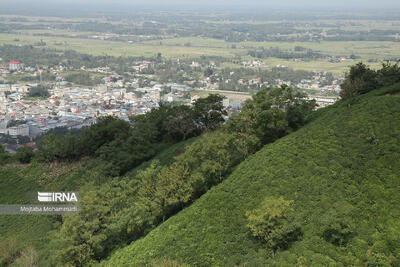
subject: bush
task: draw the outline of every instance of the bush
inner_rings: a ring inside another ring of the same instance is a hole
[[[33,158],[34,154],[33,150],[31,147],[27,146],[23,146],[19,148],[16,154],[16,157],[19,162],[25,164],[30,163],[32,158]]]
[[[6,265],[4,266],[6,266],[14,262],[15,260],[18,256],[20,252],[20,248],[17,243],[16,239],[12,237],[9,238],[5,240],[3,240],[0,244],[0,266]]]
[[[246,213],[248,220],[248,227],[254,236],[263,240],[274,250],[279,249],[287,249],[291,243],[297,240],[301,237],[302,233],[299,226],[294,222],[292,220],[291,214],[293,211],[292,205],[293,201],[284,200],[282,197],[278,198],[272,198],[268,197],[264,199],[260,208]]]
[[[21,253],[20,257],[19,257],[15,260],[15,264],[18,266],[25,267],[35,267],[39,266],[39,260],[38,255],[36,251],[33,247],[26,247]]]
[[[48,91],[49,90],[42,86],[38,86],[36,87],[32,87],[29,92],[28,95],[30,97],[49,97],[50,95]]]
[[[345,202],[340,202],[339,204],[335,204],[332,208],[328,210],[321,219],[321,225],[320,229],[322,233],[322,237],[328,242],[334,245],[339,246],[345,246],[355,234],[355,226],[351,215],[355,213],[354,208],[349,204]]]

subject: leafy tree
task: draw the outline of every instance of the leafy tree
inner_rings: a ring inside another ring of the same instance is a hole
[[[28,96],[31,97],[49,97],[50,95],[47,88],[44,87],[39,85],[40,86],[34,87],[32,87],[29,91]]]
[[[85,128],[80,139],[84,155],[93,155],[101,146],[114,140],[119,138],[124,139],[128,137],[130,133],[131,128],[129,123],[112,116],[108,116],[99,118],[96,124],[91,125],[90,127]]]
[[[368,92],[377,88],[378,84],[377,75],[375,71],[371,69],[363,63],[359,63],[350,67],[350,71],[345,75],[345,79],[341,86],[342,90],[341,89],[340,96],[344,99],[350,99],[356,95],[363,94]]]
[[[223,116],[227,115],[227,114],[223,106],[222,102],[225,97],[217,94],[211,94],[205,98],[201,98],[195,101],[193,105],[193,110],[196,121],[198,125],[201,129],[214,129],[221,125],[224,120]]]
[[[371,69],[366,65],[361,62],[355,65],[350,67],[350,71],[346,74],[345,79],[341,86],[342,90],[341,89],[340,95],[342,99],[350,99],[357,95],[364,94],[370,91],[377,89],[381,87],[390,86],[400,82],[400,67],[398,62],[394,64],[389,62],[382,63],[382,68],[376,71]]]
[[[192,109],[187,106],[182,105],[171,108],[170,114],[165,122],[165,126],[169,134],[173,139],[178,140],[185,140],[197,131],[197,126],[195,122]]]
[[[382,63],[382,68],[377,71],[377,75],[378,87],[383,87],[392,85],[400,82],[400,66],[398,61],[396,64],[392,64],[389,62],[386,62]]]
[[[38,145],[38,158],[42,161],[47,162],[51,162],[60,159],[59,155],[61,154],[60,149],[62,145],[62,137],[57,136],[53,134],[52,134],[44,136],[39,142]]]
[[[16,157],[20,163],[25,163],[23,164],[30,163],[30,162],[34,155],[33,149],[31,147],[27,146],[23,146],[19,148],[16,154]]]
[[[304,95],[298,92],[294,92],[292,88],[284,85],[284,86],[272,89],[266,89],[262,90],[253,96],[252,100],[246,101],[240,113],[233,116],[226,125],[229,131],[237,133],[238,135],[253,136],[259,139],[259,142],[253,141],[254,145],[262,145],[273,141],[295,130],[305,123],[305,119],[315,106],[315,101],[307,101]]]
[[[50,233],[50,240],[49,249],[51,252],[51,261],[53,265],[78,266],[83,266],[92,263],[96,260],[103,258],[113,249],[120,244],[130,240],[126,230],[127,214],[126,209],[133,206],[132,198],[127,196],[135,191],[135,182],[129,183],[115,180],[100,187],[87,185],[81,189],[80,210],[79,215],[70,215],[62,217],[63,221],[61,228]],[[99,174],[94,172],[89,176],[95,176]]]
[[[275,250],[279,248],[286,249],[289,247],[290,243],[299,239],[302,234],[300,228],[296,223],[292,221],[291,213],[293,212],[293,206],[292,208],[293,201],[284,200],[282,197],[278,198],[266,197],[262,203],[260,208],[252,211],[246,212],[246,215],[248,219],[248,227],[254,236],[263,240],[273,249]]]
[[[70,161],[74,160],[78,158],[82,155],[82,148],[79,143],[79,140],[75,137],[68,134],[64,137],[56,135],[53,133],[45,136],[38,142],[38,156],[39,160],[46,162],[59,161]]]

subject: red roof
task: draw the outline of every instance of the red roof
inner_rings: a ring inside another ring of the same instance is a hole
[[[26,143],[25,146],[32,147],[33,147],[37,144],[34,142],[28,142],[30,143]]]
[[[16,61],[11,60],[10,63],[13,64],[20,64],[22,62]]]

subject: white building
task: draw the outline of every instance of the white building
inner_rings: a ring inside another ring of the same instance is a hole
[[[29,126],[25,124],[24,125],[20,125],[12,127],[5,129],[5,134],[9,134],[11,136],[29,136]]]
[[[13,60],[9,62],[9,70],[12,71],[18,71],[23,69],[24,68],[24,64],[18,61],[13,61]]]

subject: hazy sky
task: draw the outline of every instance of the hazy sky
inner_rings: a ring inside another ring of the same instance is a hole
[[[319,0],[0,0],[3,4],[12,4],[16,5],[22,3],[28,3],[34,5],[48,4],[53,6],[60,5],[80,5],[84,4],[97,5],[128,5],[132,6],[137,5],[160,5],[165,6],[169,5],[196,6],[212,5],[241,6],[273,6],[280,7],[284,6],[303,7],[321,7],[332,6],[355,7],[378,7],[387,8],[400,7],[400,0]]]
[[[282,9],[293,11],[313,11],[322,9],[329,12],[331,8],[335,8],[336,14],[341,12],[354,15],[356,10],[370,10],[369,13],[374,12],[378,12],[382,14],[391,14],[397,16],[400,12],[400,0],[293,0],[0,0],[0,14],[28,15],[37,16],[65,16],[69,17],[73,16],[77,17],[88,16],[92,14],[129,14],[136,11],[143,10],[151,10],[155,11],[160,10],[172,11],[187,10],[216,10],[220,11],[231,10],[263,13],[268,14],[271,10],[276,9],[282,11]]]

